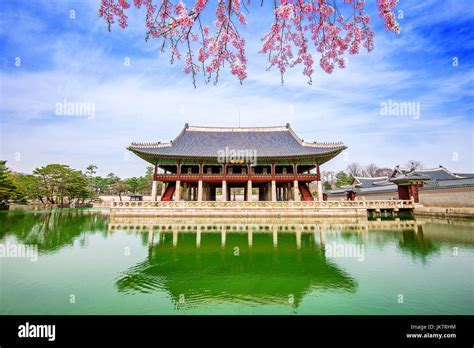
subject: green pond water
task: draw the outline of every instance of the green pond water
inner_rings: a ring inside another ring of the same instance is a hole
[[[105,211],[83,210],[57,212],[6,212],[0,214],[0,314],[474,314],[474,221],[463,221],[424,219],[404,219],[372,221],[323,219],[187,219],[116,218]]]

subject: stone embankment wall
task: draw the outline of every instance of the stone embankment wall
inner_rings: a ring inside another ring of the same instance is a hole
[[[419,191],[419,199],[421,204],[428,207],[474,207],[474,187],[463,187],[459,188],[424,188]],[[357,195],[357,200],[360,201],[364,199],[368,201],[373,200],[383,200],[398,199],[398,192],[392,192],[390,193],[380,193]],[[327,200],[336,201],[346,201],[346,196],[337,195],[329,195]]]
[[[201,217],[210,216],[233,217],[277,217],[286,216],[309,217],[326,217],[330,216],[341,217],[347,216],[366,217],[367,213],[366,209],[356,208],[323,208],[319,209],[311,208],[278,208],[274,207],[262,208],[234,208],[196,207],[194,208],[190,207],[184,208],[176,207],[172,208],[134,207],[125,207],[117,208],[113,207],[111,210],[111,215],[118,216],[144,216],[167,217],[177,217],[194,216]]]
[[[420,201],[424,206],[441,207],[474,207],[474,187],[466,187],[462,188],[449,188],[443,189],[439,188],[435,189],[429,189],[425,188],[419,191],[419,197]]]

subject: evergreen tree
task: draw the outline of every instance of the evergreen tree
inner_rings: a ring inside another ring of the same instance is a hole
[[[18,194],[18,190],[15,184],[11,174],[9,170],[7,169],[6,165],[6,161],[0,161],[0,206],[8,205],[9,202],[16,199]]]

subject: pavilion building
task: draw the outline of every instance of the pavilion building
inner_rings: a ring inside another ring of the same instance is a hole
[[[157,200],[157,184],[162,181],[163,187],[161,201],[213,201],[217,200],[228,201],[234,199],[230,190],[238,188],[244,191],[245,200],[253,201],[253,192],[258,190],[258,201],[312,201],[316,199],[309,189],[309,183],[317,182],[317,200],[323,200],[320,169],[321,165],[330,160],[347,148],[342,142],[332,143],[305,142],[296,135],[289,125],[272,127],[200,127],[186,125],[174,140],[166,143],[133,143],[128,149],[154,166],[154,173],[151,200]]]

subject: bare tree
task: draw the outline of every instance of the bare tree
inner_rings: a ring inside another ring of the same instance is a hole
[[[331,171],[323,171],[321,172],[322,180],[323,182],[327,182],[332,186],[335,182],[335,172]]]
[[[379,169],[378,166],[372,163],[368,165],[367,165],[364,172],[365,172],[366,175],[370,177],[376,177],[377,170]]]
[[[346,169],[347,173],[351,175],[353,177],[362,176],[363,174],[363,170],[362,166],[358,163],[357,162],[353,162],[349,164]]]
[[[409,160],[405,165],[407,168],[411,170],[422,169],[423,167],[421,162],[417,160]]]

